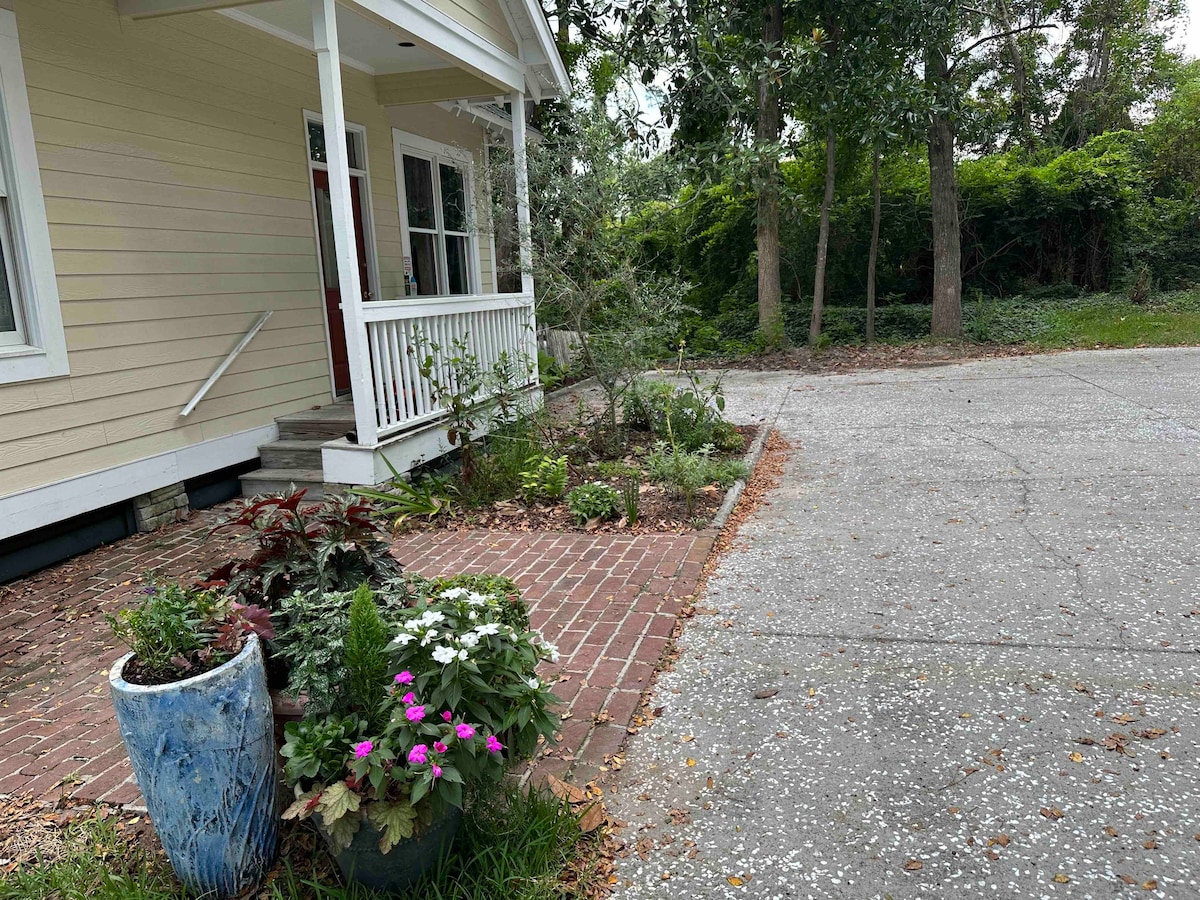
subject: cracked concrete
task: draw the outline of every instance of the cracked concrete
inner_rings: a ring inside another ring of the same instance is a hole
[[[736,372],[726,377],[727,408],[734,421],[772,420],[796,446],[780,488],[741,530],[738,545],[721,561],[682,636],[680,660],[660,681],[655,702],[663,714],[632,740],[613,805],[630,852],[618,862],[619,897],[942,898],[974,892],[997,898],[1151,896],[1200,897],[1200,530],[1200,349],[1076,353],[828,377]]]

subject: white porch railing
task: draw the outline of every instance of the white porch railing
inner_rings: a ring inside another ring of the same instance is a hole
[[[420,357],[433,353],[434,345],[442,349],[435,357],[453,354],[455,342],[462,342],[484,372],[489,372],[505,353],[520,367],[527,363],[531,371],[530,383],[537,383],[537,352],[533,298],[526,294],[497,294],[463,297],[369,302],[362,305],[373,384],[377,439],[436,420],[445,413],[428,380],[421,375]]]

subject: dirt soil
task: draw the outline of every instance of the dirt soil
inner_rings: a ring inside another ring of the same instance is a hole
[[[702,370],[735,369],[755,371],[797,371],[813,374],[842,373],[874,369],[935,366],[971,360],[1033,355],[1047,351],[1020,345],[986,344],[959,342],[931,342],[917,344],[895,345],[883,344],[829,347],[815,351],[807,347],[790,348],[780,352],[740,357],[693,361]]]

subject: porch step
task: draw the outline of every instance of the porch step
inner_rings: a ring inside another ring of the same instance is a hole
[[[324,496],[323,472],[320,468],[263,468],[240,475],[243,494],[248,497],[264,494],[279,493],[288,493],[294,490],[307,489],[305,500],[318,500]]]
[[[344,436],[348,432],[353,430],[355,426],[353,406],[348,402],[336,402],[315,409],[299,411],[276,418],[280,439],[285,440],[297,439],[302,440],[328,440]]]
[[[259,447],[260,464],[265,469],[289,469],[320,470],[322,466],[321,447],[325,439],[301,439],[290,438],[277,440]]]

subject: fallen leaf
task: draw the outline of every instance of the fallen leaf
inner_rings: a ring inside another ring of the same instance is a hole
[[[1157,849],[1159,845],[1154,839],[1149,839],[1143,843],[1144,849],[1150,850]]]
[[[1070,878],[1064,873],[1061,872],[1054,875],[1052,880],[1056,883],[1062,884],[1066,884],[1070,882]]]
[[[917,871],[923,869],[923,861],[916,859],[909,859],[904,866],[905,870],[910,871]]]
[[[1078,763],[1083,762],[1083,757],[1081,753],[1076,751],[1068,754],[1068,759],[1073,762]]]
[[[690,742],[694,740],[694,736],[689,734],[690,735],[684,735],[681,737],[681,741],[687,743],[685,742]]]
[[[997,845],[1003,847],[1007,847],[1010,842],[1009,836],[1006,834],[1001,834],[988,839],[987,845],[990,846]]]
[[[1110,826],[1106,826],[1104,830],[1105,834],[1111,837],[1115,837],[1120,836],[1118,832],[1114,827]]]
[[[1135,878],[1128,875],[1121,875],[1120,878],[1125,884],[1129,885],[1133,885],[1137,883]]]
[[[765,689],[761,689],[757,691],[753,695],[755,699],[767,699],[774,696],[780,692],[778,688],[771,689],[770,687]]]
[[[607,817],[603,804],[594,801],[584,812],[579,821],[579,827],[582,832],[589,833],[594,830],[606,821]]]
[[[1156,890],[1158,886],[1156,880],[1152,879],[1145,882],[1143,882],[1141,886],[1144,891]],[[1167,642],[1163,642],[1164,644]]]
[[[727,876],[726,881],[733,886],[738,887],[743,886],[744,882],[739,876]]]
[[[696,764],[696,760],[690,757],[686,759],[686,763],[687,767],[694,767]]]
[[[1062,810],[1056,807],[1042,807],[1040,810],[1040,814],[1045,817],[1050,819],[1057,820],[1063,818],[1064,814]]]
[[[564,782],[553,775],[547,775],[547,782],[553,794],[563,800],[573,803],[580,803],[586,800],[587,796],[582,790],[575,786]]]
[[[710,775],[706,781],[706,786],[708,790],[713,790],[715,785],[714,780]]]

